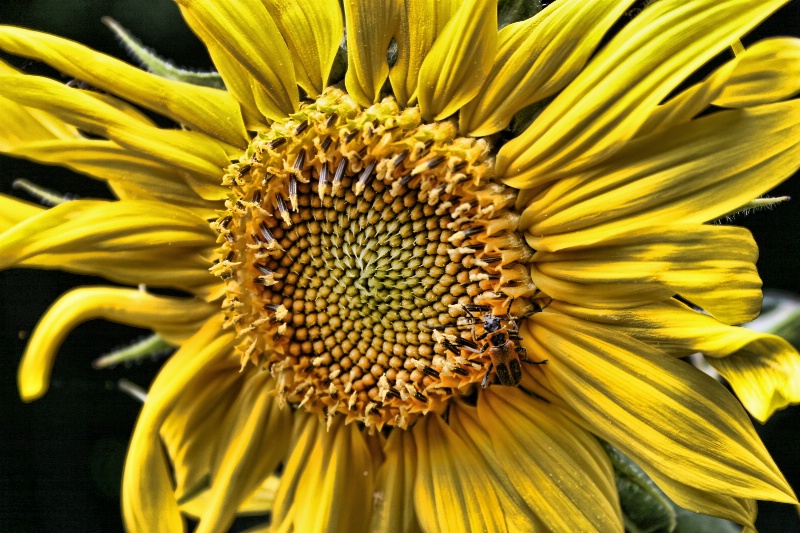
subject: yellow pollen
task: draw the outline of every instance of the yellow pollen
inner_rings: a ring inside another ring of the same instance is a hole
[[[280,402],[320,414],[330,424],[335,415],[381,429],[385,425],[406,427],[426,412],[443,410],[451,398],[492,382],[515,386],[519,381],[519,362],[527,359],[519,345],[518,320],[538,309],[527,263],[533,254],[517,231],[518,214],[514,211],[515,191],[493,181],[493,160],[487,140],[457,137],[453,122],[422,123],[418,108],[399,109],[392,97],[363,110],[344,92],[330,88],[314,102],[303,105],[300,111],[254,138],[244,156],[227,170],[223,183],[231,189],[225,210],[211,226],[219,233],[217,259],[210,271],[224,280],[226,325],[237,330],[242,364],[254,363],[273,373]]]

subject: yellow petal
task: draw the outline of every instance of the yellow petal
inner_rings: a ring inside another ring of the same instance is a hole
[[[233,521],[237,510],[248,496],[274,471],[285,454],[291,427],[291,412],[279,406],[277,397],[273,396],[274,382],[267,371],[250,374],[232,407],[228,417],[214,438],[218,451],[219,460],[212,472],[209,505],[201,516],[196,532],[201,533],[227,530]]]
[[[476,95],[491,69],[497,49],[497,0],[464,0],[437,38],[424,60],[420,69],[417,91],[421,114],[427,120],[441,120],[455,113]]]
[[[617,330],[653,345],[678,357],[683,357],[692,353],[701,352],[707,357],[708,362],[726,378],[750,414],[763,423],[777,410],[800,401],[800,354],[781,337],[744,328],[725,325],[704,314],[696,312],[676,301],[671,301],[623,310],[591,309],[556,301],[552,302],[552,308],[579,318],[603,324],[608,329]]]
[[[56,354],[65,337],[78,325],[89,320],[98,318],[153,330],[169,338],[172,330],[189,326],[198,329],[216,310],[214,306],[197,299],[180,299],[157,296],[139,290],[104,287],[86,287],[72,290],[59,298],[42,317],[33,332],[19,368],[18,381],[21,396],[24,401],[32,401],[44,395],[48,389],[51,371]]]
[[[413,504],[413,491],[416,466],[416,451],[413,438],[409,431],[392,431],[389,435],[384,450],[386,457],[378,472],[375,484],[375,493],[381,496],[374,499],[371,525],[368,531],[391,533],[417,532],[421,531]]]
[[[223,318],[219,315],[204,325],[202,329],[167,361],[152,384],[132,436],[125,464],[122,487],[122,507],[127,531],[146,533],[154,531],[184,531],[184,526],[174,493],[166,459],[159,437],[159,430],[165,419],[187,385],[207,366],[213,363],[222,354],[230,353],[234,339],[233,333],[221,333]]]
[[[73,170],[107,181],[119,199],[154,199],[178,206],[204,208],[210,219],[220,204],[201,199],[184,180],[179,170],[156,162],[129,152],[111,141],[83,139],[74,139],[66,140],[59,139],[25,144],[9,150],[5,153],[17,157],[24,157],[42,163],[64,166]]]
[[[632,142],[607,162],[580,175],[554,184],[530,202],[520,219],[520,227],[528,231],[530,244],[536,249],[553,250],[590,244],[648,225],[707,222],[730,212],[774,187],[792,174],[800,165],[800,102],[794,100],[739,110],[723,111]]]
[[[280,476],[276,475],[270,475],[242,504],[237,511],[237,515],[265,515],[271,512],[273,505],[276,492],[280,482]],[[209,505],[209,491],[207,490],[194,498],[186,502],[180,502],[180,511],[185,514],[197,520]],[[266,532],[270,532],[269,526],[256,526],[256,528],[247,529],[245,533]]]
[[[661,353],[644,343],[594,324],[546,310],[533,316],[524,323],[528,335],[523,334],[523,343],[550,352],[547,368],[542,370],[551,389],[577,412],[591,431],[625,453],[651,475],[665,476],[698,490],[740,498],[766,499],[796,504],[795,496],[761,442],[740,404],[718,382],[686,363]],[[669,497],[676,499],[669,486],[661,485]]]
[[[381,89],[388,75],[389,70],[387,58],[387,51],[396,26],[396,2],[392,0],[343,0],[347,31],[348,64],[345,81],[348,94],[361,106],[366,107],[378,101]]]
[[[373,467],[373,461],[361,430],[357,424],[344,425],[343,418],[338,418],[329,430],[318,434],[314,452],[300,475],[294,505],[297,509],[294,519],[295,530],[305,532],[348,531],[365,531],[370,523],[376,472]]]
[[[217,70],[224,81],[226,88],[239,102],[243,119],[247,130],[256,131],[267,130],[267,121],[257,106],[255,93],[261,91],[257,83],[247,71],[241,68],[233,56],[221,46],[215,42],[207,41],[205,44],[216,70]],[[184,13],[184,18],[191,20],[190,14]]]
[[[637,136],[648,134],[688,121],[713,104],[722,107],[751,107],[784,100],[796,94],[800,88],[800,39],[790,38],[773,38],[758,42],[719,68],[703,81],[690,87],[656,108],[637,132]]]
[[[48,140],[55,138],[54,133],[37,119],[31,111],[34,111],[5,98],[0,98],[0,108],[3,114],[3,120],[0,126],[0,149],[4,152],[26,143]]]
[[[421,526],[425,531],[503,531],[507,529],[504,507],[493,488],[497,483],[487,469],[484,461],[474,447],[468,445],[436,415],[430,413],[412,427],[417,451],[417,470],[414,494],[414,503]]]
[[[0,235],[0,268],[20,267],[57,268],[80,273],[99,275],[118,282],[134,285],[142,283],[157,286],[171,286],[188,290],[218,282],[207,271],[210,262],[205,258],[214,244],[214,235],[206,221],[189,211],[157,202],[145,201],[109,202],[105,201],[77,200],[62,204],[23,221]]]
[[[0,235],[13,226],[25,220],[40,214],[45,211],[45,209],[30,203],[0,193]]]
[[[251,377],[252,372],[246,370],[240,373],[241,364],[238,356],[231,353],[231,357],[220,357],[211,365],[205,367],[185,389],[160,428],[160,435],[173,468],[175,481],[175,495],[182,508],[187,507],[192,515],[198,517],[204,512],[206,506],[200,506],[200,501],[208,502],[210,495],[211,474],[218,449],[217,443],[220,430],[231,415],[233,406],[246,381]]]
[[[478,465],[474,465],[473,468],[480,468],[486,471],[491,479],[491,489],[496,495],[503,510],[507,531],[545,531],[544,523],[536,513],[525,502],[510,478],[498,464],[498,450],[493,444],[489,433],[490,429],[479,417],[477,407],[460,402],[452,406],[449,411],[447,424],[454,433],[463,440],[464,445],[474,450],[482,460]],[[517,449],[513,452],[519,456],[521,450]]]
[[[341,9],[337,0],[262,0],[281,32],[292,55],[297,82],[311,97],[316,97],[326,88],[331,67],[343,36],[343,22]]]
[[[730,79],[726,83],[721,94],[712,103],[721,107],[748,107],[788,99],[800,92],[800,38],[774,38],[757,42],[738,57],[740,60]]]
[[[0,49],[9,53],[43,61],[59,71],[146,108],[233,145],[244,146],[247,138],[235,100],[225,91],[166,79],[156,76],[116,59],[69,40],[39,32],[10,26],[0,26]]]
[[[486,136],[505,129],[518,111],[561,90],[577,76],[610,28],[635,0],[619,0],[600,2],[587,2],[583,0],[567,0],[552,3],[530,19],[508,25],[499,32],[497,53],[492,69],[477,96],[461,110],[460,129],[471,136]]]
[[[110,139],[135,152],[198,174],[207,178],[215,184],[220,180],[222,169],[228,166],[229,160],[222,145],[217,141],[197,132],[154,128],[140,122],[112,106],[102,102],[83,91],[71,88],[50,79],[26,75],[22,76],[0,76],[0,94],[25,106],[40,108],[89,133]]]
[[[535,285],[551,297],[589,307],[609,307],[613,309],[632,307],[665,300],[677,293],[726,323],[742,323],[755,319],[761,308],[761,282],[755,267],[758,251],[749,231],[738,227],[710,225],[650,226],[609,240],[598,246],[555,252],[538,252],[534,255],[531,276]]]
[[[430,49],[447,22],[458,7],[459,0],[442,0],[434,2],[422,2],[414,0],[401,0],[398,10],[399,23],[394,37],[397,43],[397,59],[388,74],[396,100],[401,107],[416,99],[419,72],[423,62]]]
[[[321,454],[323,426],[315,415],[299,412],[295,414],[292,436],[291,450],[286,460],[272,515],[273,528],[275,532],[287,532],[294,531],[293,521],[296,515],[297,508],[295,501],[301,476],[304,470],[315,454]],[[299,512],[305,512],[302,508]]]
[[[783,339],[772,335],[762,334],[736,353],[725,357],[707,359],[710,365],[728,381],[744,405],[756,419],[764,424],[775,411],[800,402],[800,356],[794,348]]]
[[[658,486],[662,488],[679,507],[694,512],[719,517],[743,525],[746,532],[754,524],[757,513],[757,508],[755,500],[751,498],[738,498],[712,491],[704,491],[677,481],[659,472],[653,471],[648,473]],[[752,533],[756,533],[753,528]]]
[[[492,387],[484,393],[479,394],[478,415],[492,442],[495,460],[490,467],[503,473],[542,522],[554,531],[611,532],[624,530],[611,462],[594,436],[570,420],[552,405],[528,395],[516,388]]]
[[[260,0],[176,0],[187,22],[194,32],[206,43],[222,49],[234,60],[237,67],[248,75],[255,83],[252,87],[252,94],[260,112],[266,117],[274,120],[283,118],[298,109],[299,97],[291,54],[275,22]],[[226,83],[225,72],[220,71]]]
[[[528,188],[573,174],[590,165],[607,159],[626,141],[632,138],[654,108],[660,103],[692,73],[758,24],[788,0],[766,0],[759,2],[742,2],[738,0],[662,0],[651,5],[624,27],[593,59],[585,69],[541,114],[528,129],[501,149],[497,159],[497,171],[507,184],[519,188]]]

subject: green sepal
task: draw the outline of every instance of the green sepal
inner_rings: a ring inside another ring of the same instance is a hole
[[[541,0],[498,0],[498,28],[500,29],[512,23],[528,19],[542,10],[542,5]]]
[[[729,222],[733,220],[736,215],[747,215],[753,212],[771,208],[780,203],[787,201],[791,199],[789,196],[783,196],[781,197],[763,197],[757,198],[738,208],[725,214],[716,220],[722,222]]]
[[[158,76],[168,79],[198,85],[221,89],[225,88],[224,83],[220,75],[215,72],[194,72],[178,68],[156,55],[154,51],[146,47],[126,29],[110,17],[103,17],[102,21],[113,31],[120,40],[125,49],[145,68],[150,72]]]
[[[12,184],[12,188],[22,190],[38,200],[42,204],[48,207],[52,207],[78,198],[72,195],[62,194],[46,188],[25,179],[17,179]]]
[[[127,346],[119,348],[93,361],[92,366],[97,369],[105,368],[128,362],[135,361],[147,358],[152,358],[166,353],[172,350],[173,346],[166,342],[157,334],[153,334]]]

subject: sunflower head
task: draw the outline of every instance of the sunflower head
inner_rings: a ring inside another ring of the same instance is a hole
[[[492,362],[483,319],[507,322],[517,340],[519,336],[517,319],[533,313],[535,292],[526,265],[533,253],[516,230],[520,216],[514,211],[515,191],[494,181],[491,145],[484,139],[459,137],[454,121],[423,123],[418,107],[400,108],[392,96],[363,110],[342,90],[331,88],[284,121],[273,122],[270,130],[255,137],[239,163],[230,166],[222,183],[231,189],[224,213],[212,223],[221,243],[212,271],[226,282],[226,297],[223,304],[228,325],[237,329],[240,359],[268,368],[276,380],[279,400],[327,416],[329,425],[337,413],[368,426],[407,426],[424,413],[443,410],[453,394],[469,394],[471,384],[488,380]],[[515,360],[514,382],[522,379],[517,352],[507,354]]]
[[[538,10],[536,2],[476,0],[177,0],[183,16],[207,47],[218,75],[185,74],[146,56],[157,76],[58,37],[0,26],[0,50],[44,61],[84,83],[68,85],[0,65],[0,150],[10,155],[66,166],[107,182],[119,201],[75,200],[46,210],[0,195],[0,267],[62,268],[102,276],[129,287],[76,288],[53,304],[33,334],[20,369],[20,390],[27,401],[44,395],[57,346],[72,326],[97,316],[154,330],[155,344],[178,346],[151,386],[131,443],[123,484],[123,511],[131,531],[182,530],[183,514],[199,517],[198,532],[224,530],[238,513],[269,512],[275,529],[305,531],[448,531],[487,530],[621,531],[630,522],[614,482],[620,452],[633,459],[678,505],[753,526],[756,498],[798,503],[737,401],[722,385],[680,358],[701,352],[759,421],[799,399],[800,355],[781,338],[736,327],[757,315],[761,297],[755,242],[745,229],[711,223],[750,204],[800,167],[800,40],[779,37],[743,47],[738,41],[786,0],[660,0],[653,2],[560,0]],[[139,107],[160,114],[181,127],[159,127]],[[186,297],[160,296],[149,287],[179,289]],[[691,76],[709,63],[713,72],[700,81]]]

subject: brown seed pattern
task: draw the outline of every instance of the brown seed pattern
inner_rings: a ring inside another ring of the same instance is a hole
[[[273,372],[281,401],[331,417],[339,414],[367,425],[405,427],[426,411],[443,409],[452,395],[465,393],[487,373],[488,357],[467,348],[475,330],[465,319],[464,306],[478,306],[492,314],[522,316],[532,311],[534,291],[526,264],[532,253],[516,231],[515,191],[491,181],[493,164],[486,140],[457,137],[454,123],[422,124],[417,108],[400,110],[391,97],[363,111],[346,94],[332,88],[295,115],[254,140],[239,164],[232,165],[223,182],[232,189],[226,210],[212,225],[219,234],[218,260],[211,271],[226,281],[226,326],[235,328],[240,338],[237,348],[245,365],[250,361]]]

